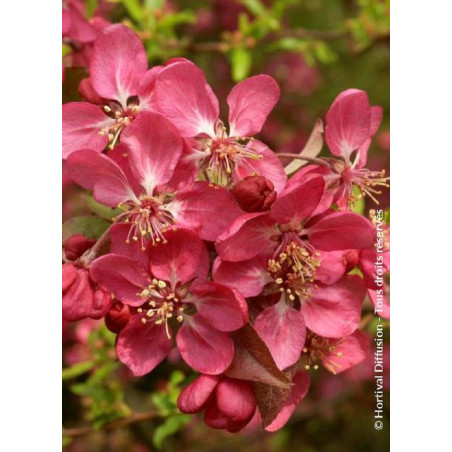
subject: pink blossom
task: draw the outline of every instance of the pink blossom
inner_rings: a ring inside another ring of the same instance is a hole
[[[181,61],[162,70],[156,78],[153,102],[156,109],[176,125],[183,137],[188,138],[192,149],[184,158],[194,172],[216,184],[230,187],[235,181],[252,174],[262,175],[272,182],[278,193],[286,184],[286,176],[279,160],[265,144],[251,138],[260,131],[268,115],[278,100],[280,92],[278,86],[272,77],[265,75],[251,77],[237,84],[230,92],[227,101],[229,108],[229,134],[219,116],[219,107],[218,100],[208,84],[201,70],[189,61]]]
[[[130,307],[131,318],[118,334],[116,349],[119,359],[130,368],[134,375],[143,375],[149,372],[167,356],[173,345],[172,339],[174,334],[177,346],[185,362],[199,372],[216,375],[222,373],[231,364],[234,353],[233,343],[228,333],[242,327],[248,320],[246,301],[239,292],[214,282],[205,282],[208,270],[208,253],[201,239],[191,231],[182,229],[168,232],[168,242],[148,247],[146,254],[148,261],[144,264],[118,254],[111,254],[100,257],[93,262],[91,272],[96,281],[103,287],[114,295],[115,299]]]
[[[374,241],[375,231],[369,221],[354,213],[325,211],[322,215],[312,216],[323,196],[324,182],[321,177],[315,177],[283,191],[273,204],[269,213],[253,213],[240,216],[217,241],[216,246],[219,256],[214,264],[213,273],[214,280],[237,288],[246,296],[257,296],[266,286],[266,293],[281,292],[279,302],[268,307],[256,317],[255,328],[267,344],[278,366],[283,369],[293,365],[299,358],[305,342],[306,328],[322,336],[339,337],[351,334],[357,327],[361,317],[361,307],[367,289],[358,275],[344,275],[346,267],[345,255],[334,251],[347,249],[349,245],[363,249],[371,247]]]
[[[370,342],[368,337],[359,330],[355,330],[352,334],[339,338],[330,338],[317,335],[311,332],[307,335],[307,339],[303,351],[303,359],[306,369],[312,368],[317,369],[319,363],[330,372],[334,374],[339,374],[353,367],[366,359],[369,354],[370,348]]]
[[[336,157],[328,160],[328,167],[323,166],[311,165],[304,168],[292,177],[288,184],[295,184],[304,179],[308,175],[320,175],[325,178],[326,186],[325,194],[322,205],[330,205],[335,202],[340,209],[346,210],[358,199],[353,192],[353,186],[358,187],[361,193],[359,196],[368,196],[378,205],[377,195],[382,194],[376,187],[380,186],[387,187],[387,178],[384,170],[378,172],[366,169],[367,155],[372,139],[378,129],[382,119],[382,108],[378,106],[370,106],[367,94],[363,91],[355,89],[348,89],[337,96],[326,115],[325,139],[330,151]]]
[[[81,82],[80,91],[89,102],[71,102],[63,105],[63,158],[67,158],[71,153],[77,150],[87,148],[100,152],[108,145],[111,149],[117,143],[120,134],[137,116],[140,112],[149,110],[152,93],[156,75],[161,67],[156,67],[148,70],[146,52],[138,36],[130,29],[120,24],[115,24],[104,29],[99,35],[95,42],[89,67],[90,77]]]
[[[188,228],[197,231],[204,240],[215,240],[237,216],[243,213],[229,192],[225,188],[213,187],[206,182],[193,182],[176,191],[170,181],[175,175],[175,168],[182,151],[182,141],[173,125],[161,115],[151,112],[144,112],[123,132],[122,143],[106,155],[90,150],[80,150],[72,154],[67,161],[67,169],[72,178],[83,187],[93,190],[94,198],[99,202],[110,207],[120,207],[124,212],[115,218],[117,231],[112,231],[112,237],[132,243],[136,242],[143,248],[149,239],[153,244],[166,240],[164,236],[166,231],[176,226]]]
[[[204,411],[204,420],[207,425],[213,428],[221,429],[225,429],[230,432],[237,432],[244,428],[250,421],[253,417],[256,411],[256,401],[253,392],[251,383],[243,380],[234,379],[221,375],[201,375],[183,390],[180,395],[177,402],[179,409],[184,413],[196,413]]]

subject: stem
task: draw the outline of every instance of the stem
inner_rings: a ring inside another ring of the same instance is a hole
[[[88,250],[80,257],[78,262],[85,267],[88,267],[97,255],[101,248],[110,236],[110,232],[112,225],[110,225],[103,233],[92,247]]]
[[[290,158],[295,159],[302,160],[318,165],[324,166],[330,168],[330,165],[324,160],[319,158],[315,158],[303,156],[298,154],[284,153],[276,153],[277,157],[282,158]]]
[[[62,435],[65,436],[74,437],[87,435],[95,432],[102,431],[107,431],[112,430],[126,426],[132,424],[141,422],[155,418],[161,417],[161,415],[154,411],[147,411],[149,412],[135,413],[128,418],[116,420],[103,425],[100,429],[96,429],[92,426],[88,426],[72,428],[62,428]]]

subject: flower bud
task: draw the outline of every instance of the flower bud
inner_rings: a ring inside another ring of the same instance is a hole
[[[86,251],[94,245],[95,241],[94,239],[89,239],[81,234],[76,234],[69,237],[66,241],[64,245],[65,255],[68,260],[73,261],[77,259]]]
[[[130,310],[128,306],[118,301],[114,301],[112,305],[105,317],[105,323],[107,327],[111,332],[115,333],[119,333],[126,325],[131,317]]]
[[[269,180],[262,176],[248,176],[239,181],[231,191],[242,209],[247,212],[256,212],[268,210],[276,199],[276,193],[273,185]]]
[[[101,289],[91,278],[89,274],[89,270],[85,268],[79,268],[72,263],[67,263],[62,266],[62,271],[63,319],[67,321],[76,321],[87,318],[99,319],[105,315],[110,307],[111,303],[111,297],[109,293]]]

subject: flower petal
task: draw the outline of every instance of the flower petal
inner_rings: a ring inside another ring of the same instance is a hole
[[[245,214],[235,220],[226,232],[221,235],[216,242],[216,248],[218,253],[222,260],[236,262],[250,259],[260,254],[266,253],[270,251],[274,248],[276,242],[271,242],[271,237],[278,232],[274,221],[265,213],[258,212],[254,213]]]
[[[228,378],[223,378],[218,384],[216,390],[216,400],[219,411],[230,420],[237,421],[250,420],[256,409],[256,403],[251,384],[246,381]]]
[[[100,152],[104,149],[108,141],[107,134],[100,135],[100,132],[105,128],[114,124],[115,120],[110,118],[105,115],[100,107],[86,102],[71,102],[63,105],[62,110],[62,135],[63,159],[66,159],[73,152],[81,149],[88,148]]]
[[[367,162],[367,153],[371,143],[372,138],[377,131],[382,121],[383,111],[382,107],[378,106],[372,106],[371,109],[371,121],[369,135],[367,139],[364,143],[358,150],[358,161],[355,168],[361,168],[365,166]]]
[[[121,24],[114,24],[104,29],[99,35],[95,42],[92,55],[90,62],[90,73],[92,84],[95,90],[102,98],[116,100],[126,109],[128,97],[138,94],[138,84],[141,78],[147,70],[147,59],[145,50],[141,41],[137,35],[129,28]]]
[[[297,362],[300,356],[305,343],[306,333],[306,328],[303,314],[299,311],[287,305],[283,295],[279,302],[267,308],[258,315],[254,324],[255,329],[268,347],[273,357],[276,364],[280,370],[284,370]]]
[[[205,246],[197,234],[189,230],[184,229],[180,229],[176,231],[168,231],[165,235],[167,243],[161,242],[155,246],[149,246],[149,256],[150,268],[152,275],[159,279],[169,282],[173,288],[178,283],[184,284],[192,278],[197,270],[201,260],[202,256],[205,251]]]
[[[153,321],[142,324],[140,315],[134,315],[131,319],[118,335],[116,345],[116,352],[119,360],[127,366],[135,376],[141,376],[146,374],[153,370],[168,354],[171,350],[172,346],[172,341],[166,337],[165,328],[161,325],[156,325]]]
[[[77,321],[89,317],[92,309],[94,298],[94,290],[90,281],[88,269],[79,269],[74,280],[70,286],[64,291],[62,301],[63,301],[62,306],[63,319],[67,321]]]
[[[257,140],[253,140],[248,143],[247,148],[252,149],[263,157],[257,160],[249,159],[244,159],[239,161],[235,169],[234,176],[235,182],[250,175],[261,175],[273,183],[275,191],[279,193],[283,190],[287,182],[287,177],[280,160],[273,151],[269,149],[267,145]]]
[[[115,223],[111,226],[110,233],[111,244],[110,249],[110,253],[124,256],[142,264],[144,268],[148,268],[149,258],[148,253],[142,250],[142,246],[141,241],[130,240],[131,223]]]
[[[341,340],[331,342],[331,346],[323,352],[322,363],[324,367],[334,374],[337,374],[345,371],[356,365],[368,357],[370,349],[370,343],[369,338],[357,329],[355,332]]]
[[[148,195],[152,196],[155,187],[168,182],[171,178],[179,158],[182,152],[182,141],[176,129],[169,121],[159,114],[151,112],[142,112],[138,116],[122,133],[121,138],[122,142],[128,146],[131,169],[136,178],[145,189]]]
[[[177,402],[177,406],[181,412],[190,414],[199,412],[204,409],[205,404],[216,387],[220,378],[215,375],[201,375],[180,392]]]
[[[371,113],[369,101],[365,91],[354,89],[348,89],[337,96],[327,113],[326,120],[325,139],[333,155],[345,157],[343,158],[348,162],[352,152],[360,148],[369,136],[371,121]]]
[[[270,76],[262,74],[256,76],[250,77],[235,85],[228,96],[227,101],[229,108],[229,112],[230,136],[239,137],[250,137],[260,132],[269,114],[279,99],[280,94],[280,90],[276,81]]]
[[[193,137],[199,134],[204,133],[215,138],[215,124],[219,115],[219,107],[218,102],[206,80],[202,71],[192,63],[187,61],[181,61],[167,67],[160,72],[155,83],[154,103],[156,110],[169,119],[179,130],[183,137]]]
[[[310,243],[319,250],[330,251],[350,249],[362,249],[369,248],[373,245],[375,238],[375,230],[371,223],[364,217],[355,213],[349,212],[334,212],[324,216],[317,221],[315,221],[304,231],[308,236]]]
[[[100,257],[93,262],[90,268],[90,274],[95,281],[106,290],[114,294],[115,298],[126,304],[133,306],[139,306],[143,303],[143,299],[139,295],[146,286],[150,285],[150,278],[144,267],[140,264],[124,256],[109,254]]]
[[[223,373],[229,366],[233,360],[234,352],[234,346],[232,340],[227,333],[221,332],[214,329],[197,316],[185,318],[181,328],[178,333],[176,339],[177,345],[182,357],[187,364],[199,372],[212,375],[217,375]]]
[[[136,199],[134,193],[127,180],[126,176],[118,165],[104,154],[100,154],[91,150],[80,150],[74,153],[67,159],[66,169],[73,180],[84,188],[93,190],[94,198],[101,203],[111,207],[116,207],[123,202],[132,199]]]
[[[251,297],[259,295],[266,284],[274,281],[269,275],[267,271],[267,259],[263,256],[257,256],[249,260],[238,262],[232,262],[224,261],[217,257],[213,266],[213,280],[238,290],[246,297]]]
[[[325,187],[325,183],[323,178],[319,176],[310,179],[303,183],[293,185],[284,190],[276,200],[273,205],[270,214],[271,218],[280,224],[285,224],[291,222],[299,222],[308,219],[318,206],[324,192]]]
[[[347,260],[345,254],[348,252],[340,251],[333,251],[329,252],[325,251],[321,251],[319,256],[320,266],[316,271],[315,278],[322,283],[330,285],[336,282],[346,274]]]
[[[237,330],[243,326],[248,320],[248,312],[246,300],[238,291],[214,282],[208,282],[198,285],[191,291],[194,296],[190,301],[196,306],[197,312],[196,319],[201,318],[212,327],[220,331],[228,332]]]
[[[366,294],[366,288],[361,278],[356,275],[347,275],[335,284],[327,286],[319,284],[311,288],[311,296],[302,303],[301,310],[308,328],[318,335],[326,337],[338,338],[352,334],[357,328],[361,318],[361,309],[362,303]]]
[[[207,182],[197,182],[186,186],[177,193],[175,198],[171,205],[171,209],[174,210],[177,224],[183,227],[197,231],[202,239],[212,241],[216,240],[232,223],[237,218],[243,213],[234,198],[228,190],[223,187],[213,187]]]

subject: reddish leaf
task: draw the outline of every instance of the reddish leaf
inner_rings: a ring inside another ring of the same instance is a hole
[[[234,359],[232,363],[225,373],[229,377],[261,383],[290,391],[291,382],[284,373],[279,370],[267,346],[251,325],[248,324],[231,335],[234,341],[235,351]]]
[[[254,382],[253,387],[257,405],[260,415],[262,428],[265,428],[271,424],[276,418],[284,406],[285,403],[288,398],[291,391],[291,386],[281,387],[277,387],[267,384]]]

